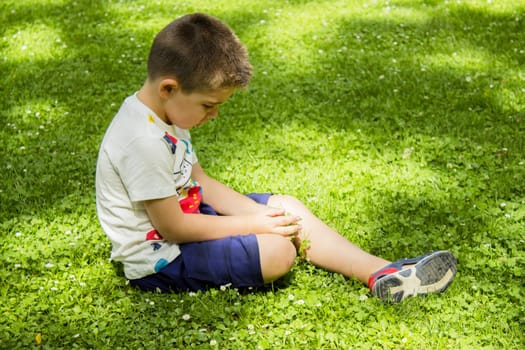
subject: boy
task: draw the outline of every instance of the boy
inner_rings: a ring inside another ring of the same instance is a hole
[[[123,262],[125,274],[131,284],[145,290],[168,292],[180,290],[202,290],[228,284],[235,288],[260,287],[279,278],[290,271],[302,240],[308,242],[307,259],[315,265],[367,283],[372,293],[385,301],[398,302],[409,296],[444,291],[453,280],[456,270],[456,260],[450,252],[439,251],[416,258],[400,260],[393,263],[367,253],[355,246],[316,217],[298,199],[285,195],[259,194],[241,195],[206,174],[199,163],[191,141],[189,129],[217,117],[219,105],[225,102],[237,88],[245,88],[251,77],[251,68],[245,48],[227,25],[210,16],[198,13],[184,16],[167,25],[155,38],[149,54],[147,79],[139,91],[126,99],[108,129],[100,149],[96,174],[97,210],[102,227],[112,242],[112,259]]]

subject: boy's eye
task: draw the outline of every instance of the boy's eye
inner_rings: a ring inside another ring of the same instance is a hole
[[[207,109],[210,109],[214,107],[212,105],[208,105],[204,104],[203,107]]]

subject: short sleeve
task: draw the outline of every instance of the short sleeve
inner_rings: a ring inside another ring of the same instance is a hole
[[[165,198],[177,194],[172,171],[173,167],[173,161],[165,142],[158,138],[149,138],[145,137],[135,139],[119,152],[118,158],[115,162],[118,171],[130,198],[133,201],[140,201],[152,199]]]

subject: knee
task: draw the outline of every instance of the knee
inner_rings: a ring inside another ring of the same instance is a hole
[[[278,235],[259,235],[259,247],[261,266],[261,270],[263,277],[265,283],[271,282],[287,274],[293,266],[297,253],[295,246],[289,239]]]
[[[286,209],[289,208],[295,208],[299,206],[303,206],[303,204],[300,200],[293,196],[284,194],[279,194],[275,195],[272,195],[269,200],[268,205],[273,207]]]

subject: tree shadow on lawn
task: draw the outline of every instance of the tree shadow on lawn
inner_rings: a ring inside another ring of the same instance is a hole
[[[95,26],[89,31],[93,36],[85,38],[86,30],[81,26],[90,26],[112,16],[103,0],[96,4],[40,4],[36,7],[18,7],[15,14],[5,17],[4,33],[10,27],[23,27],[22,22],[42,22],[53,26],[68,47],[65,58],[2,64],[1,70],[11,83],[3,89],[5,110],[16,119],[6,121],[17,124],[22,131],[39,122],[17,109],[41,100],[51,112],[60,104],[61,111],[53,113],[38,138],[8,135],[10,130],[4,130],[2,155],[11,165],[10,174],[6,174],[19,196],[3,196],[3,202],[12,209],[8,217],[26,213],[60,200],[69,193],[77,195],[93,187],[94,166],[98,144],[108,123],[123,98],[140,85],[144,77],[144,64],[149,42],[141,48],[124,39],[140,32],[127,33],[116,24],[110,28]],[[277,80],[284,91],[296,90],[292,97],[284,92],[281,103],[293,106],[294,111],[311,111],[316,117],[305,121],[330,129],[363,130],[379,143],[392,140],[392,135],[420,134],[422,124],[432,136],[476,137],[479,133],[479,124],[484,122],[487,127],[505,120],[487,120],[501,117],[505,118],[519,111],[500,111],[490,97],[480,96],[481,87],[474,88],[453,72],[445,68],[414,76],[414,70],[401,68],[399,72],[380,83],[361,79],[361,72],[385,72],[384,68],[391,66],[389,51],[399,48],[385,47],[386,54],[376,51],[361,53],[351,49],[351,43],[327,41],[322,47],[329,49],[333,45],[348,44],[349,56],[326,55],[318,60],[310,71],[282,76],[277,70],[271,72],[269,79]],[[458,18],[450,27],[453,36],[485,51],[487,43],[494,43],[489,49],[499,60],[514,56],[513,45],[503,40],[495,29],[483,38],[467,34],[460,23],[486,33],[485,28],[497,22],[506,34],[522,25],[522,21],[516,22],[512,15],[489,15],[466,8],[461,8],[453,15]],[[349,32],[365,34],[370,38],[373,47],[378,47],[375,36],[397,37],[400,27],[396,24],[349,19],[338,25],[343,37],[347,37]],[[230,24],[241,36],[260,20],[259,16],[253,12],[246,14],[240,11],[229,14]],[[444,17],[419,25],[409,25],[411,31],[428,32],[439,31],[442,23],[451,21]],[[446,100],[447,86],[463,86],[466,97],[453,99],[460,105],[441,104]],[[260,85],[266,82],[260,78],[253,85],[254,99],[261,99],[260,105],[265,103]],[[426,81],[427,94],[434,94],[441,105],[434,105],[435,99],[426,100],[416,81]],[[419,114],[427,108],[431,110],[444,110],[443,115],[426,117]],[[39,156],[32,159],[24,156],[16,146],[22,146]],[[415,52],[404,50],[399,52],[401,60],[406,62]],[[487,131],[493,140],[506,140],[503,134],[492,135]],[[455,116],[463,113],[469,117],[457,120]],[[493,113],[486,114],[486,108],[497,108]],[[70,13],[71,19],[63,20],[64,13]],[[105,71],[105,75],[85,73]],[[42,178],[47,183],[46,187],[39,185]],[[264,47],[255,48],[251,51],[264,51]],[[407,86],[400,88],[398,82],[405,82]],[[398,95],[391,93],[396,88],[401,91]],[[237,29],[236,22],[242,19],[242,24]],[[31,190],[36,187],[41,190],[37,194]],[[331,88],[339,78],[337,89]],[[416,48],[416,52],[425,53],[423,49]],[[287,62],[275,62],[277,67]],[[56,169],[51,175],[49,169]]]
[[[476,144],[495,151],[514,138],[514,155],[523,153],[523,124],[519,118],[508,119],[521,113],[501,105],[492,94],[485,93],[488,82],[503,85],[505,72],[498,62],[513,66],[522,64],[523,58],[514,52],[515,44],[522,36],[523,21],[516,21],[513,14],[486,14],[464,7],[457,7],[452,14],[440,14],[428,21],[402,25],[396,22],[348,19],[336,24],[341,35],[312,48],[324,50],[327,54],[319,56],[304,70],[294,70],[289,63],[276,61],[271,64],[288,68],[271,70],[268,77],[256,76],[252,87],[232,108],[233,115],[249,107],[257,111],[232,123],[218,123],[210,129],[196,131],[203,143],[210,140],[234,149],[247,138],[258,137],[269,127],[277,130],[298,121],[308,129],[320,131],[319,138],[334,131],[353,134],[359,129],[361,141],[378,152],[405,148],[407,138],[429,140],[434,137],[453,140],[464,139],[466,146],[461,152],[471,152]],[[10,190],[2,193],[2,201],[11,211],[5,214],[6,218],[32,213],[46,207],[73,210],[75,196],[86,203],[93,200],[94,170],[99,142],[108,123],[124,97],[141,84],[144,77],[144,62],[150,42],[141,47],[125,39],[132,35],[141,36],[140,30],[131,34],[115,25],[110,28],[94,26],[88,39],[82,26],[90,26],[106,16],[105,2],[101,1],[96,5],[80,5],[75,10],[86,15],[71,21],[52,20],[71,10],[72,4],[58,5],[42,4],[37,8],[18,8],[18,17],[8,17],[9,26],[23,26],[16,18],[52,24],[68,47],[65,58],[5,63],[1,67],[11,83],[3,88],[5,109],[21,130],[31,129],[36,120],[19,107],[42,101],[49,109],[51,116],[37,139],[3,130],[2,156],[12,165],[5,179]],[[396,218],[400,207],[413,202],[426,202],[425,207],[441,207],[444,211],[430,213],[424,209],[414,211],[407,219],[420,222],[423,227],[430,222],[449,226],[450,210],[428,198],[415,198],[405,192],[383,196],[369,208],[368,218]],[[471,69],[472,76],[482,72],[480,80],[467,83],[463,71],[446,65],[431,67],[424,71],[410,65],[424,64],[424,56],[449,55],[454,46],[446,46],[447,35],[474,51],[489,52],[491,63],[481,70]],[[524,172],[516,169],[511,173],[492,174],[489,169],[490,183],[485,193],[524,196],[523,184],[508,179]],[[238,11],[223,14],[241,37],[260,21],[258,13]],[[450,150],[445,147],[443,155],[430,160],[433,170],[447,177]],[[294,163],[311,151],[294,147],[280,150]],[[365,52],[354,50],[356,35],[370,44]],[[466,194],[453,201],[452,206],[462,208],[462,201],[472,199]],[[377,221],[380,232],[396,223]],[[410,248],[401,241],[394,251],[403,253]],[[445,243],[452,246],[466,238],[461,235]],[[377,237],[377,250],[393,251],[380,244],[382,237]],[[212,148],[202,159],[213,158],[216,150]],[[252,47],[255,54],[264,52],[264,47]],[[255,114],[261,128],[252,128]],[[513,35],[512,40],[505,40],[501,33]],[[462,232],[463,228],[453,223],[451,228]],[[462,96],[451,96],[451,90],[460,92]],[[288,111],[298,111],[300,116],[296,118]],[[403,66],[391,63],[392,56]],[[304,36],[304,42],[311,41],[311,36]],[[85,71],[107,73],[91,75]],[[333,49],[347,47],[342,53]],[[26,151],[15,149],[24,144]],[[447,26],[448,34],[443,32],[443,25]],[[401,225],[400,234],[407,229]],[[475,171],[465,176],[476,176]],[[269,91],[266,86],[279,91]]]
[[[393,56],[400,62],[418,64],[425,61],[413,57],[437,54],[449,54],[450,47],[436,45],[431,36],[437,36],[437,41],[444,41],[443,25],[447,26],[450,36],[475,50],[490,52],[492,62],[509,62],[510,66],[520,65],[524,59],[514,53],[515,45],[523,35],[515,29],[523,28],[523,21],[516,21],[513,14],[489,14],[458,6],[454,13],[439,15],[426,22],[402,25],[393,22],[347,19],[337,25],[342,38],[322,43],[319,47],[332,54],[317,56],[309,71],[272,71],[267,79],[278,82],[267,86],[280,87],[283,92],[281,101],[266,101],[265,77],[256,77],[252,89],[243,97],[249,101],[257,100],[255,108],[262,110],[261,122],[272,127],[293,122],[293,115],[283,115],[283,110],[296,110],[303,114],[299,121],[307,127],[317,128],[327,133],[336,130],[352,133],[359,129],[364,141],[376,149],[404,148],[407,138],[420,136],[471,140],[464,152],[478,143],[496,152],[515,135],[513,144],[518,147],[512,154],[521,154],[524,147],[520,137],[524,128],[520,118],[508,119],[512,116],[521,116],[520,111],[510,110],[494,100],[494,94],[485,94],[487,82],[505,84],[501,77],[504,72],[486,67],[479,81],[467,82],[463,72],[444,66],[421,71],[410,66],[399,66],[390,61]],[[52,115],[37,139],[18,134],[2,136],[3,154],[11,165],[6,179],[18,195],[9,196],[4,191],[2,202],[12,209],[6,217],[15,217],[21,213],[30,213],[40,207],[53,206],[69,196],[83,196],[92,192],[97,148],[105,128],[122,99],[141,84],[144,74],[144,62],[149,44],[139,48],[123,38],[133,35],[117,27],[93,27],[91,38],[85,38],[86,31],[80,28],[97,22],[99,18],[107,18],[105,4],[102,0],[96,5],[81,5],[74,8],[84,15],[72,21],[51,20],[72,9],[72,4],[58,5],[42,4],[35,8],[17,8],[17,16],[8,16],[8,26],[22,26],[15,18],[54,24],[61,38],[68,46],[66,58],[3,64],[2,69],[10,81],[9,87],[4,86],[5,108],[14,119],[7,121],[19,125],[19,129],[30,129],[36,120],[17,107],[41,101],[48,106]],[[241,138],[260,135],[260,129],[247,127],[254,119],[238,120],[236,126],[244,130],[232,135],[231,126],[223,123],[213,130],[225,133],[231,144],[242,144]],[[247,15],[240,11],[228,14],[232,26],[241,35],[259,22],[259,17],[253,12]],[[524,194],[520,183],[511,181],[503,174],[498,174],[491,188],[499,193]],[[353,33],[370,42],[370,52],[353,50]],[[429,33],[429,46],[435,45],[432,54],[418,41],[424,39],[417,33]],[[448,159],[432,159],[438,170]],[[514,40],[505,40],[501,33],[514,33]],[[461,92],[461,96],[450,96],[450,87]],[[337,53],[332,48],[346,46],[348,51]],[[123,55],[133,55],[135,59],[118,61]],[[105,71],[105,75],[89,75],[86,71],[96,72]],[[201,143],[210,137],[203,130]],[[252,51],[264,51],[264,47],[253,47]],[[25,146],[26,152],[15,149],[19,145]],[[235,21],[242,19],[242,25],[237,28]],[[268,98],[275,98],[277,92],[269,93]],[[274,66],[286,65],[286,62],[275,62]],[[397,37],[400,45],[391,45]],[[241,110],[246,102],[238,101]],[[441,113],[428,115],[426,110]],[[54,111],[60,105],[60,112]],[[487,31],[491,27],[499,29]]]
[[[470,176],[483,176],[485,171],[492,180],[485,182],[486,188],[474,185],[473,193],[464,192],[453,196],[404,191],[390,188],[377,189],[364,214],[370,221],[370,251],[395,259],[398,254],[410,255],[436,247],[451,248],[462,253],[462,273],[476,272],[475,252],[481,244],[494,241],[499,233],[493,226],[493,217],[482,215],[470,206],[479,197],[487,201],[498,199],[496,193],[521,198],[525,195],[522,181],[512,181],[512,177],[525,178],[524,170],[515,168],[508,174],[498,171],[497,161],[503,167],[523,154],[523,124],[515,116],[523,112],[500,104],[494,94],[484,94],[486,83],[502,84],[505,71],[485,69],[485,81],[467,83],[462,72],[444,66],[418,73],[410,67],[398,67],[395,75],[386,68],[391,66],[391,50],[395,50],[399,62],[412,62],[411,57],[426,54],[424,45],[420,47],[409,41],[405,44],[414,50],[385,47],[386,55],[378,50],[363,53],[352,50],[351,42],[327,42],[319,47],[330,53],[330,47],[348,45],[347,55],[323,55],[306,71],[289,72],[271,71],[267,78],[257,76],[253,86],[231,110],[236,116],[242,114],[234,108],[255,107],[265,112],[254,112],[233,124],[240,132],[227,123],[218,123],[208,129],[198,130],[203,142],[212,140],[225,145],[221,152],[230,153],[245,141],[271,129],[276,132],[294,122],[290,110],[300,111],[300,121],[309,130],[346,133],[375,149],[395,152],[406,147],[406,138],[425,140],[437,139],[465,140],[462,152],[470,153],[476,145],[495,152],[512,139],[516,149],[509,151],[509,160],[497,159],[487,168],[462,173],[464,185]],[[9,85],[0,86],[3,113],[13,119],[3,120],[0,156],[12,165],[4,175],[4,191],[0,195],[3,210],[2,220],[59,208],[61,214],[74,209],[74,198],[79,197],[83,208],[93,207],[94,170],[98,144],[108,123],[124,98],[142,83],[146,53],[149,43],[140,49],[125,39],[130,35],[116,25],[111,29],[94,27],[92,42],[81,36],[86,31],[76,29],[82,25],[91,25],[104,16],[106,10],[103,1],[89,8],[89,15],[56,29],[69,48],[65,58],[0,64],[0,72],[9,78]],[[516,22],[511,14],[489,15],[466,8],[459,8],[453,15],[458,18],[450,27],[452,36],[481,51],[489,51],[493,62],[506,62],[511,66],[522,65],[524,59],[514,53],[514,45],[500,33],[513,33],[516,43],[523,38],[523,21]],[[379,47],[377,35],[396,37],[400,27],[379,21],[350,20],[340,23],[341,36],[346,37],[348,32],[365,33],[373,48]],[[20,106],[32,106],[41,102],[50,112],[49,122],[41,115],[45,128],[36,139],[8,129],[4,123],[16,123],[20,130],[38,130],[38,123]],[[499,264],[474,275],[484,284],[492,287],[498,282],[518,285],[510,266]],[[36,10],[24,9],[23,18],[51,20],[70,10],[69,5],[42,5]],[[127,329],[132,333],[144,333],[144,323],[129,325],[126,313],[115,312],[114,325],[100,324],[100,334],[112,335],[111,330]],[[142,310],[145,325],[151,317],[164,317],[170,320],[165,329],[149,330],[151,337],[164,332],[169,333],[181,320],[172,318],[171,310]],[[439,32],[441,23],[450,21],[442,16],[421,24],[411,24],[404,28],[414,32]],[[431,160],[430,165],[437,176],[448,177],[449,150],[445,145],[444,154]],[[293,152],[308,152],[292,147],[281,151],[293,162],[301,161]],[[251,13],[241,27],[240,34],[260,19]],[[494,22],[500,28],[482,36],[468,34],[485,31]],[[461,87],[462,96],[449,96],[449,87]],[[242,15],[231,13],[229,24],[238,31],[235,20]],[[223,157],[212,148],[202,158]],[[67,328],[63,312],[52,315]],[[118,60],[131,52],[135,53],[138,60]],[[220,299],[215,312],[228,305],[227,300]],[[108,74],[92,76],[84,73],[86,69]],[[268,92],[266,86],[279,87],[282,92]],[[371,76],[385,76],[380,82],[369,80]],[[425,110],[444,112],[427,117]],[[255,118],[261,128],[250,127]],[[146,305],[138,294],[134,301]],[[427,236],[428,229],[441,235]],[[102,297],[104,303],[111,303],[111,297]],[[463,191],[461,186],[451,186],[452,190]],[[467,33],[459,22],[471,27]],[[275,67],[287,64],[276,60]],[[14,26],[17,21],[13,19],[6,23]],[[18,149],[22,144],[26,147],[25,153]],[[128,314],[137,315],[131,306]],[[99,343],[94,335],[91,345]],[[480,231],[473,235],[471,226]],[[211,136],[210,130],[221,134]],[[71,335],[78,330],[70,327]],[[491,258],[488,251],[483,258]],[[511,242],[514,238],[503,235]]]

